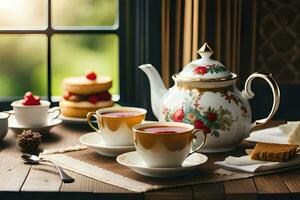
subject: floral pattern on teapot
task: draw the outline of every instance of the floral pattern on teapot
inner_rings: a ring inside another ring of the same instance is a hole
[[[204,65],[198,66],[194,68],[194,74],[197,75],[204,75],[208,73],[212,74],[215,73],[225,72],[227,70],[224,66],[220,65],[213,64],[211,65]]]
[[[221,132],[230,131],[231,126],[233,122],[238,121],[234,117],[231,111],[221,105],[217,109],[210,106],[206,107],[202,107],[200,104],[200,100],[202,96],[201,93],[196,90],[190,90],[186,96],[184,100],[181,105],[177,106],[173,106],[164,105],[162,113],[165,121],[169,121],[182,122],[194,125],[196,129],[200,129],[207,133],[211,133],[212,136],[219,137]],[[233,103],[240,107],[242,114],[243,118],[248,118],[249,116],[247,109],[242,101],[229,90],[226,92],[220,92],[220,96],[224,98],[229,104]]]
[[[234,103],[238,106],[239,106],[243,117],[246,118],[250,117],[249,116],[249,113],[246,106],[244,104],[241,100],[241,99],[236,96],[231,92],[227,92],[229,93],[221,93],[221,96],[225,98],[224,99],[230,104],[233,102]]]

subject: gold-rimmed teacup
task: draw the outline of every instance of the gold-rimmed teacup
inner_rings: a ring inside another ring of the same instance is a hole
[[[112,107],[108,108],[99,109],[95,112],[91,112],[87,114],[87,119],[89,126],[102,135],[104,141],[106,145],[113,146],[130,146],[134,145],[132,128],[134,125],[142,123],[145,119],[147,111],[145,109],[132,107]],[[98,127],[94,126],[94,125],[91,121],[92,116],[97,119]],[[113,114],[114,113],[124,113],[123,115]]]
[[[187,157],[196,152],[202,148],[206,142],[206,133],[202,132],[201,130],[195,129],[193,125],[183,123],[173,122],[155,122],[151,123],[147,123],[135,125],[133,128],[135,146],[138,155],[144,160],[148,167],[162,168],[173,167],[177,167],[181,165]],[[197,133],[202,133],[203,135],[201,144],[196,145],[196,137],[198,137]],[[149,130],[157,128],[161,130],[160,132],[154,132]],[[176,129],[173,127],[177,127],[176,131],[168,131],[168,129],[172,130]],[[167,127],[165,128],[159,128],[161,127]]]

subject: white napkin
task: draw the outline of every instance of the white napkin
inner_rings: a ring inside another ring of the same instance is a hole
[[[219,165],[224,167],[228,169],[254,173],[255,172],[261,172],[271,170],[286,168],[291,167],[295,167],[295,169],[298,165],[300,168],[300,155],[296,155],[296,157],[289,161],[283,162],[273,162],[265,161],[253,160],[250,158],[250,154],[245,156],[239,157],[228,156],[224,161],[219,161],[214,164]]]
[[[258,142],[272,143],[287,144],[296,144],[300,145],[300,121],[288,121],[287,124],[284,124],[277,127],[270,128],[264,129],[257,131],[253,131],[248,138],[246,138],[247,141]]]
[[[283,144],[289,144],[288,139],[289,141],[289,135],[284,132],[281,128],[277,127],[272,127],[274,128],[269,128],[256,131],[253,131],[248,138],[246,138],[247,141],[256,142],[274,143]]]

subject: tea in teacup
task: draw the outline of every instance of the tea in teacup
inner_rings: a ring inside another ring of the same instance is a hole
[[[139,129],[139,130],[147,132],[154,134],[165,134],[178,133],[187,131],[189,129],[183,128],[185,127],[169,126],[154,126],[152,127],[147,127]]]
[[[112,107],[100,109],[95,112],[90,112],[87,116],[87,120],[89,124],[93,129],[101,134],[106,145],[113,146],[129,146],[134,145],[132,129],[131,129],[134,125],[142,123],[144,121],[147,111],[141,108],[127,107]],[[95,127],[91,122],[91,118],[93,116],[97,119],[98,127]]]
[[[116,112],[111,112],[103,113],[102,115],[109,117],[127,117],[139,115],[141,114],[139,112],[129,111],[114,111]]]
[[[157,168],[176,167],[180,166],[183,162],[188,156],[197,151],[206,143],[206,134],[199,130],[195,130],[193,125],[175,122],[155,122],[151,123],[140,124],[133,127],[135,145],[137,153],[145,162],[149,167],[159,167]],[[196,132],[203,133],[203,142],[192,152],[192,147],[194,143],[194,140]]]

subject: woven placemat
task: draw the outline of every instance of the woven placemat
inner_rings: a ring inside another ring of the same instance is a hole
[[[214,164],[214,162],[224,160],[228,155],[239,156],[244,155],[244,148],[229,153],[207,154],[208,158],[208,162],[200,166],[189,174],[180,177],[166,178],[161,178],[147,177],[139,174],[124,166],[123,166],[116,162],[115,158],[107,157],[101,155],[89,149],[70,152],[62,154],[58,154],[42,155],[48,159],[54,160],[64,168],[97,180],[135,192],[143,192],[160,189],[191,185],[205,183],[211,183],[247,178],[260,175],[269,174],[292,169],[299,168],[300,166],[294,166],[292,167],[256,173],[245,173],[226,170]]]
[[[247,178],[254,176],[254,174],[234,172],[219,168],[219,167],[213,164],[217,159],[210,159],[210,155],[208,162],[200,166],[189,174],[180,177],[166,178],[156,178],[143,176],[117,163],[114,158],[102,156],[88,149],[86,150],[76,151],[63,154],[42,155],[49,159],[54,160],[63,167],[67,169],[106,183],[123,188],[136,192],[143,192],[151,190],[196,184],[205,183],[210,183],[228,180]]]

